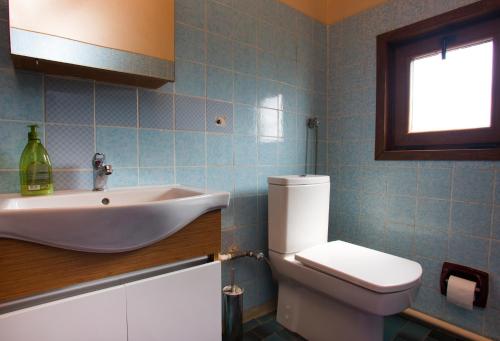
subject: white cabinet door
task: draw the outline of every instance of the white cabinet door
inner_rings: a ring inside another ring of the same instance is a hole
[[[127,298],[128,341],[164,341],[168,340],[183,341],[208,341],[221,339],[221,267],[219,262],[215,262],[143,280],[125,285]]]
[[[119,286],[108,289],[97,291],[28,308],[5,314],[0,315],[0,340],[5,341],[116,341],[127,341],[126,310],[125,286]]]

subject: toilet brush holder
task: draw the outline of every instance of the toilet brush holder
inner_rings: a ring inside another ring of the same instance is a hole
[[[243,340],[243,296],[244,290],[236,285],[234,283],[234,268],[231,271],[231,284],[223,288],[223,311],[224,317],[223,340],[226,341],[238,341]]]

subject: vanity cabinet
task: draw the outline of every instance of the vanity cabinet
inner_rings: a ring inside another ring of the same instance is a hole
[[[126,303],[125,288],[120,286],[64,299],[0,315],[0,340],[11,341],[89,341],[127,341]]]
[[[0,315],[0,340],[13,341],[65,341],[69,340],[80,341],[107,341],[204,340],[221,340],[221,266],[219,261],[209,263],[137,281],[20,310]]]
[[[174,0],[108,0],[104,1],[96,0],[81,1],[77,0],[9,0],[9,10],[11,53],[15,65],[20,68],[26,68],[51,73],[84,77],[113,82],[152,87],[159,87],[167,81],[174,81]]]
[[[127,299],[128,341],[162,341],[166,340],[187,341],[195,340],[214,341],[219,341],[222,335],[221,326],[221,277],[220,266],[218,262],[198,267],[196,271],[189,269],[179,271],[131,283],[126,285]]]

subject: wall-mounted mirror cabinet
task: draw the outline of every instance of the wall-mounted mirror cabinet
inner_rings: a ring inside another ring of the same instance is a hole
[[[10,0],[9,5],[11,54],[16,67],[56,74],[90,78],[103,81],[156,88],[174,79],[174,0],[108,0],[104,1],[96,0]]]

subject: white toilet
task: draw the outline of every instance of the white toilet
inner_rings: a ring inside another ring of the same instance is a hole
[[[321,340],[347,340],[351,341],[362,340],[378,341],[383,339],[383,316],[399,313],[410,306],[417,293],[421,281],[422,267],[416,262],[338,240],[339,241],[327,242],[328,228],[330,180],[328,176],[317,176],[313,175],[301,176],[268,177],[269,189],[269,253],[275,276],[279,279],[279,286],[277,320],[288,329],[312,341]]]

